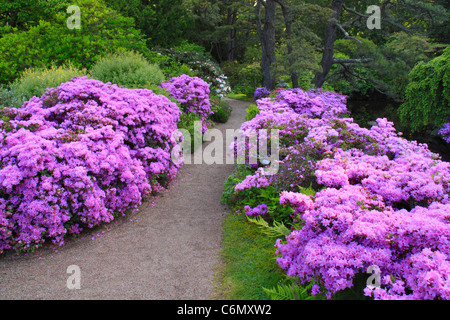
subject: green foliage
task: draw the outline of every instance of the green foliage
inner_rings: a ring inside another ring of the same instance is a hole
[[[255,62],[246,66],[239,70],[238,75],[240,82],[235,88],[237,91],[240,87],[241,92],[248,95],[252,95],[257,88],[262,86],[262,82],[263,78],[260,64]]]
[[[430,43],[428,39],[417,35],[412,36],[401,32],[392,34],[386,41],[384,45],[381,46],[368,39],[360,39],[361,43],[355,41],[350,39],[343,39],[335,41],[335,57],[343,59],[351,58],[356,59],[370,58],[373,61],[366,63],[358,63],[341,65],[337,64],[333,65],[327,81],[333,86],[334,90],[351,96],[358,95],[366,96],[370,94],[375,90],[384,94],[393,99],[400,100],[403,98],[405,89],[408,81],[408,75],[416,63],[420,61],[428,61],[429,57],[436,48],[436,46]]]
[[[53,0],[2,0],[0,3],[0,26],[9,26],[21,30],[26,30],[33,26],[39,24],[39,20],[42,20],[44,16],[46,20],[53,19],[54,15],[59,12],[64,12],[69,5],[73,3],[69,1]],[[7,30],[12,32],[12,29]]]
[[[400,106],[398,110],[401,122],[405,125],[409,126],[412,132],[419,131],[431,126],[432,127],[444,124],[448,116],[450,116],[450,47],[448,47],[441,56],[435,58],[429,62],[419,62],[410,73],[408,78],[409,80],[405,93],[405,102]]]
[[[180,116],[180,121],[178,124],[178,129],[183,129],[188,131],[188,135],[183,138],[190,139],[189,144],[190,144],[191,152],[194,152],[196,147],[201,147],[203,140],[203,136],[201,132],[201,125],[195,125],[201,122],[199,117],[193,112],[187,114],[183,112]]]
[[[147,85],[159,85],[164,79],[164,75],[163,73],[157,64],[150,64],[142,55],[142,54],[131,51],[121,50],[115,53],[106,55],[107,56],[101,58],[92,68],[90,75],[93,78],[105,82],[110,82],[123,87],[134,88],[143,87]]]
[[[307,286],[301,286],[296,282],[296,278],[291,277],[287,277],[286,283],[279,284],[271,289],[263,288],[266,293],[267,293],[271,300],[318,300],[316,296],[312,296],[310,293],[311,288],[315,281],[311,281]]]
[[[254,187],[249,190],[238,191],[238,193],[242,199],[241,199],[237,205],[242,208],[247,205],[253,208],[261,204],[266,204],[268,208],[267,213],[263,216],[266,220],[273,223],[278,222],[292,221],[293,219],[294,213],[292,208],[281,205],[280,202],[279,190],[277,190],[275,186],[267,186],[258,188]]]
[[[184,0],[156,1],[126,0],[128,1],[118,0],[105,0],[108,6],[126,16],[134,19],[136,26],[148,39],[148,45],[153,47],[157,45],[167,47],[179,44],[184,40],[187,32],[191,29],[193,20],[189,12],[189,8],[185,5]]]
[[[232,174],[227,177],[224,183],[224,190],[222,196],[222,203],[230,205],[234,205],[242,198],[234,189],[237,184],[244,180],[246,176],[255,173],[249,166],[245,165],[238,164],[234,170]]]
[[[260,111],[257,106],[256,104],[252,104],[246,109],[246,113],[247,113],[245,117],[245,121],[249,121],[255,117],[256,117],[256,115],[260,113]]]
[[[223,63],[222,62],[221,66],[224,72],[227,76],[229,80],[231,86],[234,90],[237,88],[235,87],[239,85],[241,79],[239,77],[239,71],[242,69],[243,65],[237,61],[227,61]]]
[[[268,296],[262,288],[274,286],[284,279],[283,271],[278,266],[275,259],[275,251],[273,245],[273,239],[261,233],[257,226],[247,220],[244,215],[233,213],[229,213],[225,218],[223,224],[223,235],[221,256],[225,264],[218,278],[220,283],[217,286],[222,296],[218,298],[236,300],[246,299],[259,300],[268,300]]]
[[[248,64],[244,63],[239,63],[236,61],[232,62],[227,62],[222,65],[223,70],[227,76],[230,82],[231,86],[236,93],[240,93],[244,94],[248,96],[253,96],[255,89],[262,86],[262,82],[263,78],[261,68],[259,62],[253,62]]]
[[[23,103],[23,102],[27,100],[23,95],[19,95],[17,92],[17,84],[13,84],[10,88],[4,87],[2,84],[0,87],[0,108],[19,108]]]
[[[255,224],[260,228],[261,232],[269,237],[273,238],[284,237],[290,234],[291,230],[288,228],[281,222],[274,221],[273,226],[270,226],[268,222],[263,218],[261,216],[255,217],[248,217],[247,215],[247,219],[251,222]]]
[[[81,22],[81,29],[69,29],[65,23],[69,15],[64,11],[56,14],[51,22],[42,20],[36,25],[25,31],[15,31],[5,34],[0,40],[0,68],[2,72],[0,76],[0,83],[8,83],[14,80],[24,70],[31,67],[49,67],[53,64],[59,66],[70,60],[75,67],[90,69],[95,62],[102,56],[121,47],[139,52],[146,56],[149,52],[145,42],[139,31],[134,28],[134,22],[132,18],[123,17],[115,11],[108,8],[101,0],[77,0],[70,3],[79,6],[82,13]]]
[[[24,71],[16,82],[16,93],[18,96],[22,96],[27,100],[34,96],[40,97],[44,94],[47,88],[56,88],[61,84],[73,78],[87,75],[85,69],[81,70],[75,67],[69,63],[69,64],[57,67],[56,65],[49,68],[31,68]]]
[[[210,117],[211,120],[218,123],[225,123],[227,122],[232,111],[232,108],[229,102],[225,100],[223,100],[216,96],[211,95],[209,99],[211,104],[211,110],[214,112]]]

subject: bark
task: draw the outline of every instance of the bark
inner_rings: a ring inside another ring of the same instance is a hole
[[[236,33],[236,29],[233,27],[228,32],[227,53],[227,60],[229,61],[234,61],[235,41]],[[230,6],[227,10],[227,25],[230,26],[230,27],[235,25],[237,20],[237,9],[233,10]]]
[[[275,86],[275,82],[272,76],[271,69],[272,62],[275,62],[275,27],[276,7],[276,3],[272,0],[266,0],[264,3],[262,0],[258,0],[255,7],[257,20],[257,31],[261,44],[262,52],[261,67],[263,75],[263,86],[269,90],[273,90]],[[265,6],[264,27],[261,23],[261,5]]]
[[[276,1],[281,7],[285,24],[285,31],[287,42],[287,52],[289,57],[288,59],[290,66],[293,66],[295,62],[295,58],[292,56],[293,52],[292,43],[291,45],[292,37],[292,14],[289,9],[287,5],[285,0],[278,0]],[[299,75],[291,68],[290,73],[293,88],[298,88],[299,86],[298,79]]]
[[[334,44],[336,37],[336,32],[338,27],[336,23],[340,18],[343,6],[343,0],[333,0],[331,8],[334,12],[331,19],[328,23],[326,29],[324,43],[324,47],[323,54],[321,62],[321,66],[322,70],[319,72],[317,72],[313,80],[313,84],[316,88],[320,88],[325,81],[326,77],[330,70],[333,64]]]

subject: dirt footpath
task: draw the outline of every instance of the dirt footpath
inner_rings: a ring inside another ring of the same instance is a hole
[[[160,196],[142,206],[139,211],[109,224],[83,234],[61,247],[47,246],[32,254],[18,256],[10,252],[0,256],[0,299],[184,299],[209,299],[212,293],[214,268],[219,264],[219,253],[221,242],[222,221],[227,212],[227,207],[220,202],[223,188],[223,181],[233,170],[234,165],[218,164],[209,165],[203,164],[184,165],[171,188]],[[231,100],[233,111],[227,124],[219,124],[215,127],[223,132],[228,128],[237,129],[244,120],[245,110],[249,103]],[[80,289],[68,289],[67,282],[71,274],[66,271],[72,265],[78,266],[80,273]]]

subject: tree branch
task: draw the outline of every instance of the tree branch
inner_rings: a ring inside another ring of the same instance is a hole
[[[336,25],[340,31],[344,34],[346,40],[347,39],[351,39],[356,41],[360,43],[362,42],[360,40],[349,35],[343,27],[339,23],[335,22]]]
[[[385,16],[383,19],[384,22],[386,22],[399,29],[406,32],[407,33],[411,33],[413,32],[411,29],[400,24]],[[363,14],[353,9],[346,7],[348,6],[343,5],[343,9],[348,12],[352,13],[360,17],[367,19],[371,16],[364,14]],[[382,4],[384,10],[384,7],[390,1],[386,1],[386,2]],[[382,10],[383,13],[385,11],[383,10]]]
[[[345,64],[340,64],[343,66],[344,70],[344,71],[357,78],[366,82],[370,83],[375,90],[384,95],[387,95],[387,93],[381,90],[375,85],[376,83],[372,80],[361,76],[352,72]]]
[[[343,64],[341,65],[347,64],[364,63],[372,62],[374,60],[370,58],[356,59],[344,59],[334,58],[333,56],[333,63],[336,64]]]

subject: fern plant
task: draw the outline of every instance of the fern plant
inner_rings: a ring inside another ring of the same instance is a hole
[[[251,222],[255,224],[260,228],[261,232],[268,236],[273,238],[284,237],[290,234],[291,230],[285,226],[282,222],[273,221],[273,226],[270,226],[269,223],[260,216],[255,217],[251,217],[247,216],[247,219]]]
[[[277,286],[270,289],[264,288],[263,289],[271,300],[318,300],[322,297],[319,295],[311,295],[311,289],[315,282],[313,278],[310,283],[305,286],[298,284],[296,279],[292,277],[287,277],[285,284],[278,284]]]

